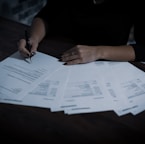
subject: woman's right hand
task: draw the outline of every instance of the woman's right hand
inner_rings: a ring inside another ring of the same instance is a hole
[[[38,41],[32,38],[30,38],[29,41],[29,43],[31,47],[31,51],[29,52],[26,47],[26,40],[24,39],[20,39],[18,43],[18,50],[23,57],[26,58],[27,58],[34,55],[36,52],[39,44]]]

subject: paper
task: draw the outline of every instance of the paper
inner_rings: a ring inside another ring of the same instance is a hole
[[[66,86],[67,80],[69,74],[69,70],[67,70],[62,67],[56,71],[49,76],[49,78],[43,80],[43,82],[39,83],[35,88],[26,95],[21,103],[23,105],[29,105],[38,107],[51,108],[58,108],[58,104],[59,106],[61,96],[63,96],[64,90]]]
[[[118,98],[123,98],[124,100],[125,101],[121,104],[117,104],[117,108],[113,109],[119,114],[117,115],[123,115],[133,111],[138,107],[142,100],[142,102],[144,102],[145,94],[145,90],[143,86],[144,84],[145,86],[145,73],[139,69],[129,63],[125,62],[122,62],[118,65],[112,65],[112,69],[109,70],[113,72],[110,72],[110,73],[114,79],[112,83],[115,86],[112,86],[117,90],[117,94]],[[117,74],[117,75],[114,74],[114,70]],[[124,70],[123,72],[120,70]],[[110,68],[110,65],[109,66]]]
[[[44,79],[44,78],[49,77],[50,74],[56,70],[62,65],[57,59],[44,54],[39,52],[33,57],[32,58],[32,62],[31,64],[26,61],[22,58],[18,52],[17,52],[12,55],[1,62],[0,65],[1,72],[0,77],[0,100],[20,100],[34,87]]]
[[[99,111],[112,110],[112,106],[113,102],[111,100],[110,96],[108,96],[105,88],[102,82],[102,76],[101,78],[103,67],[104,69],[104,63],[102,62],[98,62],[97,64],[94,62],[86,64],[71,66],[70,67],[71,71],[70,76],[65,92],[64,97],[62,101],[61,107],[63,107],[65,112],[71,114],[75,112],[76,113],[80,113],[94,111]]]
[[[32,57],[32,62],[30,63],[22,58],[18,52],[17,52],[12,55],[1,62],[0,65],[1,72],[0,79],[0,102],[7,103],[23,105],[40,107],[49,108],[53,112],[62,111],[66,114],[73,114],[86,113],[106,111],[113,111],[119,116],[121,116],[129,113],[135,115],[145,110],[145,73],[139,69],[128,62],[99,61],[83,64],[74,65],[66,66],[56,58],[37,51],[36,56]]]

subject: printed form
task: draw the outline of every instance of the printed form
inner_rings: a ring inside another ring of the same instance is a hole
[[[56,58],[40,52],[37,52],[35,56],[31,58],[33,62],[29,63],[24,59],[22,58],[18,52],[17,52],[12,55],[1,62],[0,65],[1,72],[0,79],[0,102],[39,107],[49,108],[53,112],[62,111],[66,114],[74,114],[95,112],[106,111],[113,111],[119,116],[129,113],[135,115],[145,110],[145,73],[136,67],[131,64],[127,62],[100,61],[98,61],[85,64],[72,65],[68,66],[65,65]]]
[[[38,52],[36,54],[33,58],[32,56],[32,61],[33,62],[29,63],[24,59],[20,56],[19,52],[17,52],[12,55],[1,62],[0,65],[1,72],[0,77],[0,101],[11,100],[12,101],[22,100],[25,95],[30,91],[39,83],[44,79],[44,78],[49,77],[50,74],[55,71],[62,65],[57,59],[42,53]]]

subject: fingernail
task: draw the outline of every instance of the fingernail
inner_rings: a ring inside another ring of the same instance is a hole
[[[33,56],[37,53],[35,52],[33,52],[32,51],[31,56]]]
[[[30,54],[34,55],[37,53],[35,52],[33,52]]]

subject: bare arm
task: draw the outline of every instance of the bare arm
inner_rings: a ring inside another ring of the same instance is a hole
[[[27,57],[33,53],[34,52],[36,52],[39,44],[45,36],[46,34],[45,24],[43,20],[42,19],[37,17],[36,19],[35,17],[32,23],[30,33],[29,42],[32,47],[31,49],[31,53],[25,48],[26,44],[26,40],[24,39],[20,39],[19,43],[18,44],[18,49],[20,52],[22,56]]]
[[[135,59],[135,53],[133,47],[129,45],[119,46],[92,46],[78,45],[65,52],[62,56],[62,61],[69,65],[69,64],[73,64],[86,63],[101,59],[107,60],[120,61],[134,61]]]
[[[135,53],[133,47],[129,45],[125,45],[123,46],[102,46],[100,47],[100,51],[102,51],[101,54],[100,58],[103,59],[109,60],[124,61],[134,61],[135,59]]]
[[[45,37],[46,31],[44,21],[40,18],[34,18],[34,19],[31,26],[31,33],[30,37],[31,39],[35,39],[38,43],[42,41],[41,40]]]

